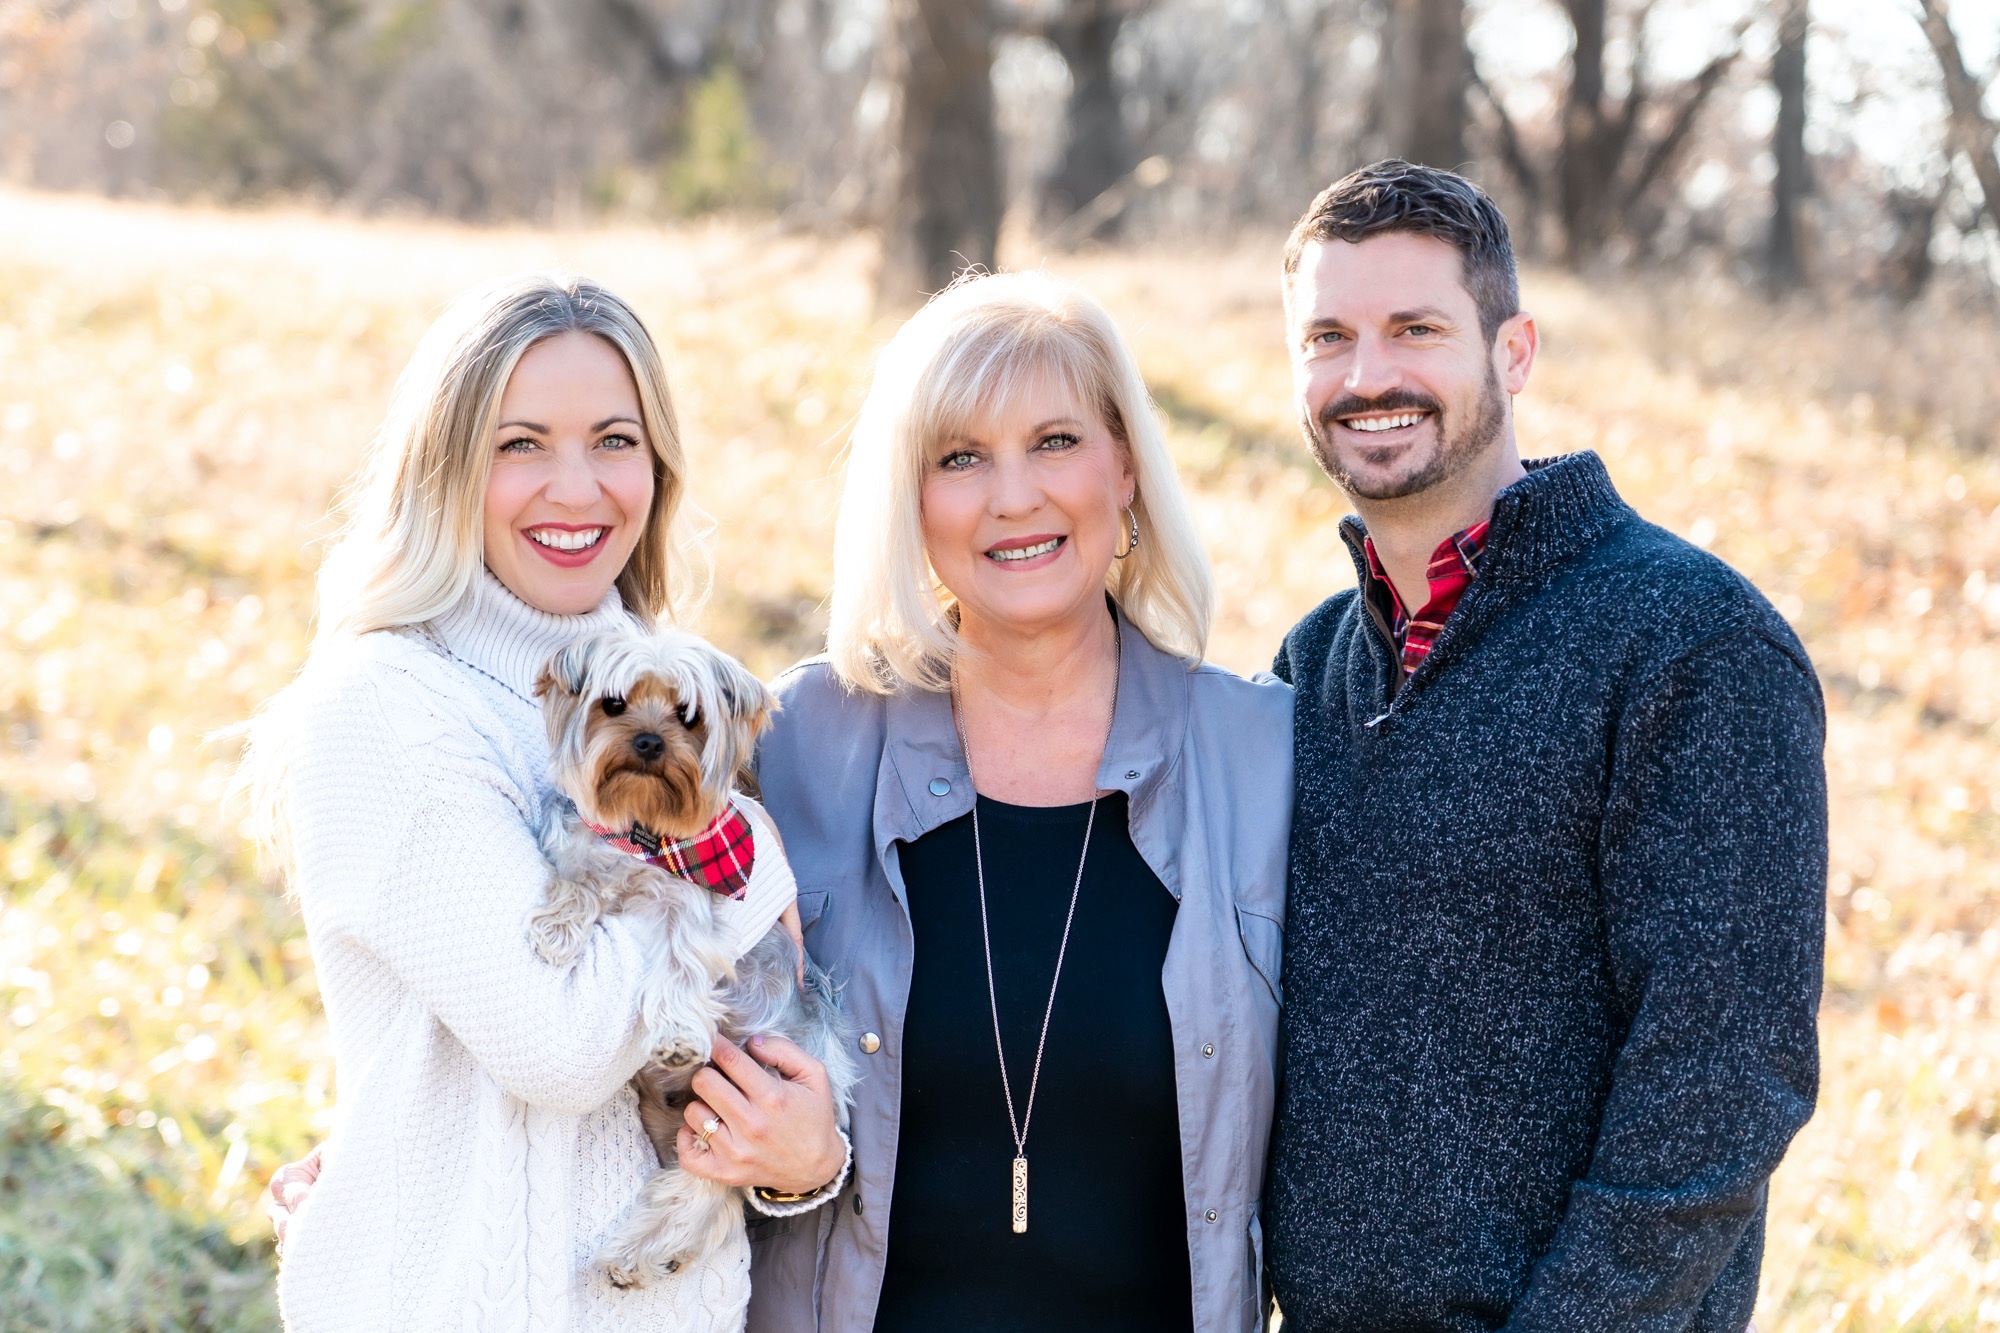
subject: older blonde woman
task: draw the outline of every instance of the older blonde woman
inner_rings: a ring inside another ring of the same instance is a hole
[[[529,277],[472,293],[433,327],[403,378],[362,485],[360,513],[326,567],[318,638],[305,671],[255,726],[251,765],[306,921],[336,1054],[340,1100],[316,1184],[287,1226],[279,1295],[290,1330],[544,1330],[642,1327],[672,1333],[734,1333],[744,1318],[748,1257],[743,1244],[633,1291],[614,1290],[588,1260],[657,1164],[625,1083],[648,1055],[640,1014],[647,942],[627,918],[604,919],[570,967],[542,962],[523,928],[550,874],[532,832],[550,792],[547,746],[531,683],[554,651],[592,630],[668,618],[685,564],[679,518],[684,466],[660,358],[635,314],[614,296],[586,282]],[[800,1051],[772,1038],[754,1060],[725,1043],[699,1080],[723,1125],[705,1152],[683,1137],[683,1165],[703,1175],[819,1200],[833,1195],[844,1156],[822,1070]]]
[[[1003,1329],[1247,1333],[1263,1316],[1258,1208],[1274,1094],[1281,929],[1291,791],[1291,690],[1202,664],[1212,593],[1208,570],[1135,362],[1103,310],[1081,292],[1036,274],[968,279],[934,300],[891,341],[854,434],[838,531],[829,652],[778,681],[784,709],[758,760],[764,794],[794,856],[808,944],[843,983],[865,1070],[853,1116],[855,1177],[837,1208],[754,1226],[751,1329],[773,1333]]]

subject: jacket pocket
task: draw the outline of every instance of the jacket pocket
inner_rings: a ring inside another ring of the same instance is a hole
[[[1266,985],[1274,1002],[1282,1003],[1281,973],[1284,929],[1281,921],[1239,904],[1236,908],[1240,936],[1247,958]]]
[[[830,891],[824,889],[808,890],[800,889],[797,895],[797,903],[802,929],[810,929],[824,914],[830,898]]]

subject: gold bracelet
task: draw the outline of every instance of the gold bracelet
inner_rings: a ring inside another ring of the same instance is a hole
[[[765,1187],[754,1187],[753,1192],[764,1202],[776,1204],[793,1204],[808,1201],[819,1197],[825,1193],[831,1182],[804,1193],[791,1193],[778,1191]]]

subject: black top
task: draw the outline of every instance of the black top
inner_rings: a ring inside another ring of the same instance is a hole
[[[935,1333],[942,1329],[1159,1333],[1192,1329],[1192,1303],[1171,1030],[1160,980],[1177,905],[1130,841],[1125,794],[1101,797],[1028,1130],[1028,1231],[1011,1232],[1011,1164],[1015,1154],[995,1049],[975,873],[972,817],[963,816],[898,849],[915,935],[915,961],[904,1036],[904,1085],[885,1277],[875,1327],[878,1333]],[[1035,1054],[1090,807],[1026,808],[978,798],[996,994],[1017,1115],[1025,1113]]]
[[[1635,516],[1592,454],[1539,463],[1497,498],[1482,566],[1422,665],[1402,685],[1394,651],[1354,591],[1338,594],[1291,631],[1274,670],[1296,686],[1296,790],[1284,959],[1286,1064],[1267,1193],[1268,1256],[1287,1333],[1477,1333],[1498,1328],[1743,1333],[1758,1287],[1766,1180],[1814,1106],[1827,836],[1820,692],[1800,642],[1762,596],[1718,560]]]

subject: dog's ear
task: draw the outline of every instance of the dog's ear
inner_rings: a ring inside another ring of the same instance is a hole
[[[535,682],[534,694],[541,703],[552,754],[560,765],[572,763],[581,751],[582,737],[579,719],[587,712],[588,702],[581,697],[590,676],[592,663],[603,644],[603,635],[580,639],[561,650],[548,662]]]
[[[576,641],[560,651],[547,663],[534,686],[534,696],[547,702],[552,701],[550,696],[556,693],[573,697],[580,693],[588,677],[590,663],[599,645],[598,635]]]
[[[769,726],[772,715],[778,708],[776,699],[764,682],[733,657],[721,655],[717,663],[716,684],[723,703],[729,714],[745,727],[750,738],[757,738]]]
[[[705,785],[718,793],[732,785],[753,754],[758,736],[767,728],[778,703],[764,683],[732,656],[709,649],[704,692],[709,713],[702,759]]]

